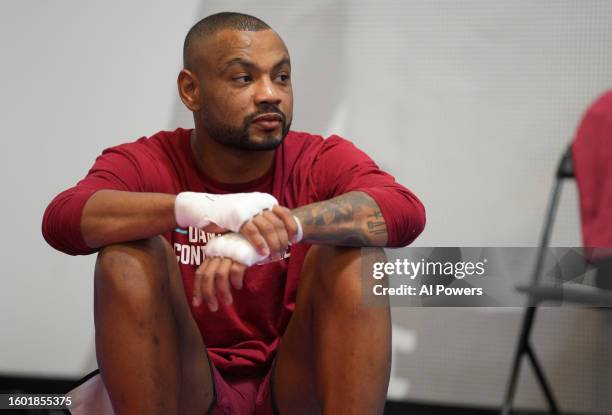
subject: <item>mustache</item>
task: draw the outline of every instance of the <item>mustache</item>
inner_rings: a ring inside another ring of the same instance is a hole
[[[276,105],[272,104],[262,104],[256,112],[249,115],[245,118],[245,125],[252,123],[255,118],[259,116],[264,114],[268,114],[272,113],[277,114],[281,117],[283,125],[287,124],[286,123],[286,116]]]

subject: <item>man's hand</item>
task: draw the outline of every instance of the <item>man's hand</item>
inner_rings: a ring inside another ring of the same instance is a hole
[[[204,301],[212,312],[217,311],[218,307],[218,300],[217,295],[226,305],[231,305],[233,301],[230,285],[235,289],[241,289],[243,285],[244,272],[247,266],[228,258],[214,257],[207,257],[198,268],[195,274],[193,292],[193,303],[194,307],[199,307]]]
[[[270,257],[257,254],[255,249],[243,235],[238,233],[230,232],[210,240],[204,248],[204,253],[206,257],[222,257],[229,258],[248,267],[257,263],[263,263]]]
[[[297,242],[298,228],[297,219],[293,216],[288,208],[276,205],[270,210],[265,210],[243,224],[239,231],[255,248],[258,254],[264,256],[269,256],[273,262],[282,258],[287,250],[289,244]]]
[[[243,284],[244,273],[247,267],[255,263],[278,260],[282,258],[287,250],[290,242],[295,242],[298,235],[298,225],[295,218],[286,207],[274,206],[272,210],[265,210],[248,221],[241,227],[240,234],[229,233],[211,240],[205,248],[206,258],[198,268],[194,276],[193,305],[198,306],[206,302],[211,311],[216,311],[218,307],[218,297],[228,305],[232,303],[231,287],[239,290]]]
[[[257,192],[228,194],[215,194],[191,192],[182,192],[177,195],[175,201],[175,216],[177,224],[182,227],[192,226],[201,229],[213,223],[223,228],[236,232],[248,220],[265,209],[269,209],[278,204],[277,200],[270,194]]]
[[[291,211],[285,207],[275,206],[270,210],[264,210],[250,219],[240,227],[239,232],[250,243],[249,248],[256,248],[246,255],[255,260],[249,260],[249,264],[262,262],[260,258],[268,257],[272,261],[282,258],[290,243],[297,242],[298,232],[305,242],[346,246],[385,246],[387,242],[387,232],[385,220],[376,202],[366,193],[355,191],[325,201],[299,207]],[[240,258],[237,254],[231,259],[225,257],[232,255],[231,250],[226,247],[222,249],[211,250],[212,257],[208,256],[196,273],[194,289],[194,305],[200,305],[203,298],[214,312],[218,307],[216,292],[226,303],[231,304],[230,280],[235,289],[242,286],[243,275],[247,266],[235,260]],[[246,243],[241,238],[233,247]],[[208,243],[211,248],[215,245],[214,240]]]

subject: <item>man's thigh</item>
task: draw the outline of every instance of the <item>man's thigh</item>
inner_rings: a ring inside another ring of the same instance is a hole
[[[363,302],[363,293],[371,289],[375,279],[362,278],[362,270],[373,258],[384,259],[384,250],[377,248],[368,248],[367,252],[359,248],[316,246],[311,247],[305,259],[300,279],[294,313],[280,344],[276,359],[275,372],[272,380],[274,400],[281,414],[306,414],[313,415],[321,412],[322,400],[330,397],[348,375],[352,385],[356,379],[362,383],[361,375],[375,383],[383,396],[389,378],[384,373],[390,357],[390,316],[388,307],[369,308]],[[359,394],[363,392],[359,387],[343,388],[343,393],[355,393]],[[368,343],[372,337],[379,339],[374,343]],[[342,367],[343,363],[352,367]],[[353,399],[349,396],[342,399]]]
[[[274,400],[281,414],[289,413],[296,414],[316,414],[320,412],[319,404],[320,391],[317,390],[317,361],[315,360],[317,343],[314,338],[316,331],[315,307],[325,308],[315,304],[315,299],[319,293],[326,291],[321,285],[322,274],[335,274],[341,271],[348,272],[356,272],[359,249],[324,247],[314,245],[309,250],[305,258],[298,289],[295,310],[281,341],[276,359],[272,382]],[[326,299],[319,298],[323,303]]]
[[[159,236],[144,240],[111,245],[101,250],[96,265],[96,347],[104,346],[98,353],[100,368],[107,367],[105,382],[116,382],[127,387],[114,391],[124,395],[128,399],[138,399],[138,390],[151,390],[150,379],[164,379],[174,382],[168,391],[168,399],[178,399],[179,413],[199,415],[213,404],[214,397],[211,371],[203,341],[186,299],[181,275],[174,252],[164,237]],[[176,368],[180,370],[164,374],[165,368]],[[118,333],[125,333],[125,339],[117,338]],[[176,346],[159,347],[163,344]],[[142,322],[151,322],[150,327]],[[118,347],[122,354],[115,353]],[[123,356],[132,356],[128,361]]]
[[[164,237],[159,237],[163,244],[165,249],[168,267],[168,275],[170,279],[171,298],[173,303],[172,307],[177,323],[180,349],[179,356],[181,363],[181,382],[180,389],[181,415],[193,409],[188,406],[194,402],[204,403],[204,407],[208,408],[208,414],[215,403],[215,389],[214,378],[210,359],[197,324],[189,306],[184,287],[182,277],[176,256],[169,242]]]

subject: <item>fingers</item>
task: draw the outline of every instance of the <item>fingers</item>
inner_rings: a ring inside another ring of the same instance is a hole
[[[201,265],[199,265],[194,275],[192,297],[192,303],[193,307],[199,307],[202,302],[202,295],[201,291],[203,275],[204,275],[204,270],[210,261],[204,260]]]
[[[240,228],[240,232],[258,252],[261,256],[270,256],[270,260],[274,261],[282,258],[291,242],[295,242],[298,228],[296,221],[288,208],[276,205],[270,210],[265,210],[248,221]],[[211,311],[217,311],[219,306],[219,299],[228,305],[232,304],[233,300],[230,288],[239,289],[243,286],[244,273],[247,266],[228,258],[214,257],[208,257],[198,268],[194,276],[193,295],[192,302],[194,307],[198,307],[205,302]]]
[[[193,297],[193,306],[197,307],[206,302],[209,309],[214,312],[218,310],[220,298],[227,305],[231,305],[233,301],[230,284],[236,289],[240,289],[243,284],[244,273],[247,267],[228,258],[213,257],[205,259],[203,263],[198,267],[194,276]]]
[[[289,244],[288,234],[283,221],[276,216],[276,214],[271,211],[263,211],[261,214],[256,216],[253,220],[253,222],[258,228],[265,240],[270,252],[271,260],[279,260],[286,251]]]
[[[267,256],[271,253],[267,243],[265,239],[252,219],[243,224],[240,229],[240,233],[251,243],[256,250],[259,255]]]
[[[229,273],[230,275],[230,281],[232,285],[235,289],[241,289],[243,285],[244,273],[247,267],[243,264],[236,262],[232,262]]]
[[[193,301],[193,305],[196,307],[200,306],[205,301],[212,312],[217,311],[218,307],[218,302],[215,293],[215,287],[214,278],[216,270],[221,262],[221,258],[208,258],[197,268],[194,278]]]
[[[297,238],[298,228],[296,220],[291,212],[291,210],[285,207],[277,205],[273,207],[272,212],[275,213],[278,218],[281,219],[285,226],[288,236],[290,242],[295,243]]]
[[[297,226],[288,209],[279,206],[275,206],[272,211],[266,210],[257,215],[247,222],[241,227],[240,231],[255,248],[260,255],[270,256],[273,261],[282,258],[288,247],[290,238],[295,238],[297,231]]]
[[[219,266],[216,269],[214,275],[215,286],[217,295],[226,305],[231,305],[233,300],[230,289],[229,278],[229,273],[232,261],[232,259],[224,258],[220,260]]]

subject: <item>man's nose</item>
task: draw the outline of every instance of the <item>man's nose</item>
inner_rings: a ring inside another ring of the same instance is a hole
[[[254,98],[256,105],[268,103],[278,105],[281,101],[281,97],[277,88],[272,81],[272,80],[267,77],[262,77],[257,84]]]

